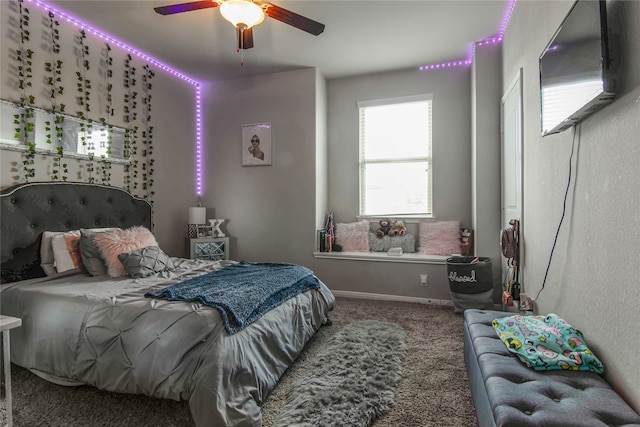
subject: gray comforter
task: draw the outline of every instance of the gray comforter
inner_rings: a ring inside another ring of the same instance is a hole
[[[146,291],[159,289],[224,266],[224,262],[198,261],[172,258],[178,269],[141,279],[94,277],[79,274],[47,281],[35,280],[3,286],[1,297],[2,314],[22,318],[22,327],[11,331],[11,361],[50,381],[64,385],[88,384],[109,391],[140,394],[178,400],[188,400],[196,426],[261,426],[260,406],[282,374],[291,364],[309,339],[326,320],[335,300],[328,288],[322,283],[320,291],[310,290],[288,300],[239,333],[232,335],[227,334],[217,310],[197,303],[173,302],[157,299],[143,298]]]

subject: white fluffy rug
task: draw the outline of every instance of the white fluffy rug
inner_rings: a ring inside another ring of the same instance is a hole
[[[308,376],[298,381],[292,388],[287,397],[287,404],[276,420],[273,426],[336,426],[369,427],[376,417],[388,411],[393,403],[395,386],[401,375],[401,366],[407,350],[405,331],[399,324],[367,320],[349,324],[333,336],[324,351],[316,357],[309,371]]]

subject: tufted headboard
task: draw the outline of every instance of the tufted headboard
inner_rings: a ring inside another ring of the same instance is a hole
[[[0,191],[0,215],[1,269],[2,283],[11,282],[45,276],[44,272],[40,266],[40,243],[43,231],[65,231],[83,228],[112,227],[126,228],[135,225],[142,225],[152,230],[152,207],[147,201],[137,198],[120,188],[96,184],[61,182],[43,182],[16,185]]]

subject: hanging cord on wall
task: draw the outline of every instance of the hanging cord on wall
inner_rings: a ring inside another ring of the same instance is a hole
[[[538,301],[537,300],[545,286],[549,270],[553,255],[557,242],[560,230],[565,216],[566,210],[567,200],[571,182],[572,171],[572,167],[576,136],[578,133],[578,138],[579,140],[580,126],[579,124],[574,126],[574,130],[572,142],[571,152],[569,162],[569,173],[568,180],[564,196],[563,207],[561,218],[557,228],[552,248],[550,254],[544,277],[541,289],[538,292],[534,301]]]

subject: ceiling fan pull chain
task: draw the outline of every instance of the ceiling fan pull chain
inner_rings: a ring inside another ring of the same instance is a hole
[[[237,41],[237,52],[241,52],[241,64],[239,65],[243,66],[244,64],[244,55],[245,43],[244,37],[245,37],[244,33],[247,27],[241,24],[240,24],[236,27]]]
[[[246,27],[242,27],[240,33],[240,40],[241,66],[245,65],[244,64],[244,32]]]

